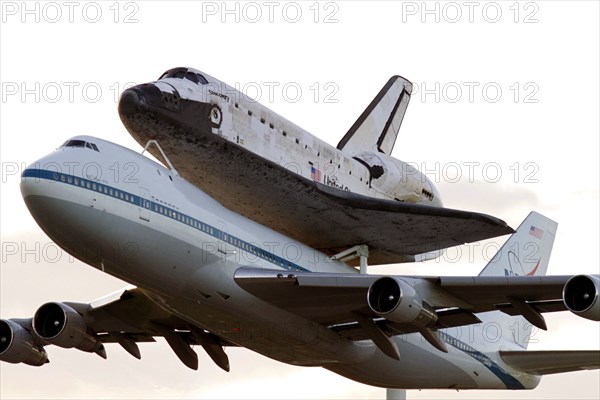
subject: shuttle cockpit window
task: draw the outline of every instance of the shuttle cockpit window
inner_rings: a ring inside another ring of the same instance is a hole
[[[93,143],[87,142],[83,140],[71,139],[72,140],[68,140],[60,147],[70,147],[87,148],[99,152],[99,150],[97,146]]]
[[[187,79],[197,84],[208,84],[208,82],[204,76],[198,73],[190,71],[186,68],[174,68],[163,73],[159,79],[170,78],[183,79]]]

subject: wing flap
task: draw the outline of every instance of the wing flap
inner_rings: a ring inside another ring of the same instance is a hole
[[[574,371],[600,369],[600,351],[500,351],[500,355],[504,362],[517,370],[534,375],[546,375]]]
[[[510,299],[515,298],[525,301],[533,306],[538,306],[541,312],[560,311],[565,309],[546,302],[556,300],[561,300],[563,287],[570,276],[513,276],[509,277],[483,276],[475,277],[440,277],[437,282],[440,288],[472,305],[472,311],[477,312],[491,311],[495,309],[501,309],[507,313],[513,315],[515,310],[510,304]]]

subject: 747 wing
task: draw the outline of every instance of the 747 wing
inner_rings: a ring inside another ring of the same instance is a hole
[[[77,303],[46,303],[39,308],[33,318],[0,320],[0,353],[3,361],[40,366],[49,362],[44,346],[51,344],[66,348],[72,348],[95,353],[106,359],[105,343],[118,343],[135,358],[142,358],[137,342],[155,342],[154,337],[163,337],[182,362],[191,369],[198,369],[198,357],[190,345],[201,345],[214,362],[225,371],[229,371],[229,360],[222,347],[234,345],[210,333],[181,319],[158,306],[146,292],[139,288],[130,288],[116,293],[91,304]]]
[[[539,328],[547,329],[542,313],[569,310],[583,317],[596,321],[600,320],[600,306],[597,298],[600,279],[596,276],[488,276],[466,277],[415,277],[293,272],[289,273],[279,271],[249,268],[239,268],[235,274],[235,280],[243,289],[269,303],[326,326],[351,340],[371,339],[388,356],[399,359],[398,348],[390,338],[395,335],[418,332],[435,347],[442,351],[447,351],[445,343],[438,333],[439,329],[479,323],[478,312],[501,311],[509,315],[520,315]]]

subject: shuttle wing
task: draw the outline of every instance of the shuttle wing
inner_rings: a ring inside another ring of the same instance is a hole
[[[298,232],[301,241],[326,253],[332,255],[355,245],[365,244],[369,246],[369,264],[374,265],[414,261],[416,255],[515,232],[504,221],[488,215],[472,212],[378,199],[355,194],[315,183],[317,192],[312,197],[311,211],[307,210],[307,218],[311,223],[311,230]]]

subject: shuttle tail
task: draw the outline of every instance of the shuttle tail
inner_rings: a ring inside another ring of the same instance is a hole
[[[380,152],[389,155],[392,151],[409,102],[412,90],[412,83],[400,76],[393,76],[385,85],[338,144],[337,148],[350,155],[354,155],[366,151]]]
[[[480,273],[479,276],[538,276],[546,274],[558,224],[554,221],[536,212],[531,212]],[[484,323],[496,324],[501,331],[501,335],[514,342],[524,349],[528,344],[534,340],[535,331],[531,330],[533,325],[522,317],[514,317],[498,311],[481,318]]]

